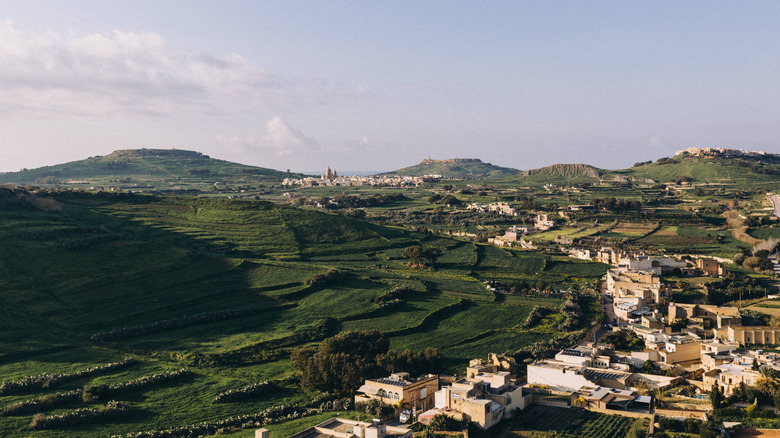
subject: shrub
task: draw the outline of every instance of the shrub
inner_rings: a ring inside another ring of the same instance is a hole
[[[104,341],[113,341],[137,337],[199,324],[219,321],[253,315],[259,312],[259,309],[251,308],[244,308],[201,313],[159,321],[148,324],[123,327],[118,329],[107,331],[98,332],[92,335],[90,339],[97,342]]]
[[[233,389],[220,393],[216,396],[214,401],[217,403],[222,403],[240,401],[263,394],[274,388],[274,385],[266,381],[264,381],[238,389]]]
[[[129,406],[122,402],[110,401],[105,405],[95,408],[83,408],[61,414],[48,416],[37,414],[33,417],[29,427],[36,430],[58,428],[101,421],[125,415],[130,411]]]
[[[311,285],[323,285],[332,284],[340,280],[342,277],[341,273],[337,270],[333,269],[329,269],[322,273],[315,274],[305,279],[305,283]]]
[[[19,381],[11,381],[0,383],[0,395],[18,394],[32,391],[52,386],[59,383],[84,377],[101,375],[138,363],[137,359],[128,358],[118,362],[90,368],[72,373],[49,373],[33,376],[26,377]]]

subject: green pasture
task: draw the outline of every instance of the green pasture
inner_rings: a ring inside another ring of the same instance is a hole
[[[18,205],[0,209],[0,238],[4,243],[0,264],[0,382],[46,373],[68,373],[134,356],[141,362],[128,368],[19,394],[0,395],[0,406],[97,383],[119,383],[163,371],[189,368],[193,375],[116,396],[132,406],[129,416],[110,421],[47,431],[28,430],[32,415],[0,416],[0,436],[88,437],[172,427],[252,413],[281,404],[302,402],[315,396],[283,381],[275,392],[241,403],[212,404],[216,393],[265,380],[279,381],[291,376],[292,368],[286,352],[342,331],[377,329],[387,333],[394,349],[440,348],[449,371],[461,370],[473,358],[516,350],[555,334],[517,330],[535,304],[559,305],[561,299],[538,296],[496,296],[486,288],[483,280],[548,277],[570,282],[600,277],[603,266],[546,257],[532,252],[510,250],[378,226],[319,211],[274,205],[267,202],[144,196],[63,193],[55,196],[62,211],[43,211]],[[195,365],[191,358],[228,353],[276,342],[285,345],[273,354],[230,365]],[[442,251],[436,266],[413,270],[404,264],[403,249],[414,244],[432,245]],[[394,307],[380,310],[375,299],[400,284],[416,290]],[[115,330],[128,330],[135,326],[159,328],[100,343],[89,339],[93,334]],[[307,278],[330,269],[340,270],[339,278],[327,284],[308,285]],[[194,317],[251,308],[253,313],[213,320]],[[77,401],[53,409],[50,413],[61,413],[96,404]],[[312,336],[326,317],[335,319],[330,332]]]

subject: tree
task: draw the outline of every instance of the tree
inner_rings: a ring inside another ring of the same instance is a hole
[[[724,396],[720,390],[719,385],[714,383],[710,392],[710,399],[713,409],[717,409],[721,407],[724,401]]]
[[[778,379],[776,378],[774,369],[768,366],[764,365],[759,368],[759,377],[756,381],[755,385],[758,390],[766,395],[771,396],[778,390]]]
[[[774,406],[778,409],[780,409],[780,391],[778,391],[773,394],[773,400]]]
[[[438,350],[431,348],[417,353],[407,350],[400,353],[389,349],[389,340],[377,329],[364,332],[345,332],[325,340],[318,347],[305,347],[291,352],[291,361],[303,387],[343,395],[351,395],[357,390],[366,378],[379,377],[389,372],[406,371],[413,375],[441,372],[441,357]]]
[[[583,396],[580,396],[574,400],[573,403],[574,406],[584,408],[588,406],[588,402],[587,401]]]
[[[464,429],[462,422],[448,415],[441,413],[434,415],[427,427],[428,431],[459,431]]]
[[[426,266],[433,265],[441,252],[438,248],[428,246],[415,245],[406,248],[402,254],[404,258],[409,258],[411,266]]]

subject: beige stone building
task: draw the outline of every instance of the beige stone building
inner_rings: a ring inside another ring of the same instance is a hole
[[[402,425],[400,426],[396,425],[390,426],[377,421],[370,423],[340,418],[332,418],[302,431],[292,435],[287,438],[411,438],[413,433],[410,429]]]
[[[615,297],[627,298],[634,297],[641,298],[643,301],[640,306],[659,302],[661,298],[665,297],[666,288],[661,285],[659,275],[650,272],[640,271],[623,271],[617,268],[609,270],[606,275],[606,281],[607,293]]]
[[[409,409],[426,410],[434,406],[434,394],[439,388],[439,380],[438,375],[428,374],[415,379],[409,377],[408,373],[395,373],[388,377],[376,379],[367,379],[364,384],[358,390],[359,394],[355,396],[355,402],[365,402],[375,398],[387,405],[392,405]]]
[[[670,365],[674,365],[694,361],[699,361],[701,358],[701,339],[695,337],[691,335],[679,334],[681,335],[670,335],[666,337],[663,348],[658,349],[660,362]]]
[[[780,328],[776,327],[760,326],[730,326],[726,328],[727,335],[726,339],[732,342],[736,342],[741,345],[758,344],[780,344]]]
[[[670,322],[676,319],[688,319],[693,324],[704,330],[715,329],[720,329],[731,326],[742,326],[741,316],[738,309],[734,307],[723,307],[711,305],[671,303],[668,306],[668,319]]]
[[[708,275],[715,277],[723,277],[729,273],[728,269],[716,260],[706,259],[696,259],[696,268],[702,271],[703,274]]]
[[[760,350],[742,354],[730,353],[730,360],[726,361],[720,365],[704,373],[702,380],[705,388],[710,388],[713,384],[717,384],[725,395],[731,395],[733,391],[742,385],[749,386],[755,385],[760,377],[760,372],[753,369],[753,360],[756,360],[759,366],[767,366],[774,369],[776,373],[780,370],[780,358],[774,353],[761,353]]]
[[[482,429],[488,429],[505,418],[510,418],[517,409],[522,410],[532,402],[532,392],[519,386],[511,377],[511,370],[515,365],[513,360],[492,355],[489,361],[475,359],[471,361],[467,369],[465,378],[455,381],[436,392],[435,397],[435,408],[420,415],[421,421],[432,417],[438,413],[443,413],[459,419],[465,418],[473,422]]]

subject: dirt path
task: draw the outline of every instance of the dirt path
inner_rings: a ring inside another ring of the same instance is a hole
[[[744,225],[744,219],[742,218],[737,210],[729,210],[723,213],[723,215],[726,219],[729,227],[733,229],[733,234],[736,239],[751,245],[756,245],[764,241],[751,236],[747,233],[748,227]]]

